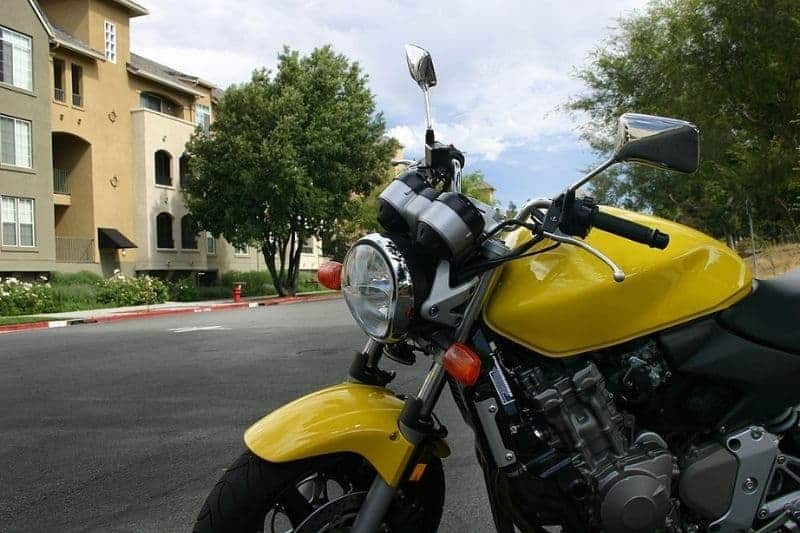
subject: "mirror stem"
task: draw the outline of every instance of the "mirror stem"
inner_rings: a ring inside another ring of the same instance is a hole
[[[579,180],[573,184],[568,188],[568,191],[575,191],[589,181],[594,177],[608,168],[616,162],[616,160],[613,156],[591,171]]]
[[[432,125],[431,112],[430,105],[429,92],[426,87],[423,91],[425,100],[426,112],[426,126],[427,130],[432,130]]]

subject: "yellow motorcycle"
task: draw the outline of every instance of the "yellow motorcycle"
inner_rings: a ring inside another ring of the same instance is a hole
[[[438,530],[445,494],[442,459],[448,456],[447,431],[433,411],[446,384],[474,435],[477,458],[483,470],[497,532],[540,532],[553,525],[569,532],[740,532],[797,531],[800,526],[800,455],[797,405],[800,401],[800,280],[799,272],[771,281],[754,281],[746,264],[731,250],[698,231],[652,216],[600,206],[575,192],[590,179],[617,162],[637,162],[682,172],[695,172],[699,158],[699,131],[690,122],[628,113],[619,119],[618,140],[610,159],[552,199],[529,201],[514,220],[500,220],[492,208],[460,193],[464,155],[453,146],[437,142],[431,125],[428,92],[437,82],[430,54],[417,46],[406,46],[408,69],[425,94],[427,124],[425,154],[421,161],[398,161],[408,167],[379,195],[379,220],[385,232],[362,237],[349,251],[343,265],[327,265],[319,276],[326,285],[340,287],[352,315],[369,339],[342,383],[298,399],[257,421],[243,436],[248,450],[224,473],[200,512],[194,531],[390,532]],[[408,365],[425,356],[430,365],[416,395],[404,397],[386,388],[395,375],[378,367],[383,356]]]

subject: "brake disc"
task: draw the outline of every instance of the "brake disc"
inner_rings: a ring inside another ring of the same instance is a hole
[[[367,491],[348,493],[321,506],[309,515],[292,533],[345,533],[349,532],[366,497]]]

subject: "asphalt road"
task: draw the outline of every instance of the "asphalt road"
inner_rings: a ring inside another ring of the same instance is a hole
[[[204,313],[2,335],[0,339],[0,531],[188,531],[204,499],[222,471],[243,450],[242,433],[246,427],[268,411],[300,395],[342,380],[353,354],[365,341],[340,300],[234,311]],[[493,530],[480,472],[472,455],[473,438],[447,393],[436,411],[449,428],[452,456],[445,461],[448,489],[441,532],[480,532]],[[399,392],[415,392],[427,367],[421,363],[413,368],[402,367],[391,388]]]

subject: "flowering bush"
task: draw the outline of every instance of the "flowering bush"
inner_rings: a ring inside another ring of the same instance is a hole
[[[4,316],[48,312],[53,312],[56,306],[53,298],[52,289],[49,283],[37,283],[21,282],[10,276],[0,283],[0,315]]]
[[[169,298],[169,287],[160,279],[147,276],[132,278],[127,277],[117,272],[112,277],[99,281],[96,286],[96,296],[98,303],[116,306],[126,306],[162,303]]]
[[[107,279],[98,278],[95,280],[88,278],[89,282],[78,284],[72,283],[62,284],[55,277],[52,286],[45,278],[35,283],[23,282],[11,277],[0,281],[0,316],[8,316],[69,311],[102,307],[138,305],[161,303],[169,298],[169,287],[161,280],[147,276],[135,278],[128,278],[119,273]]]

